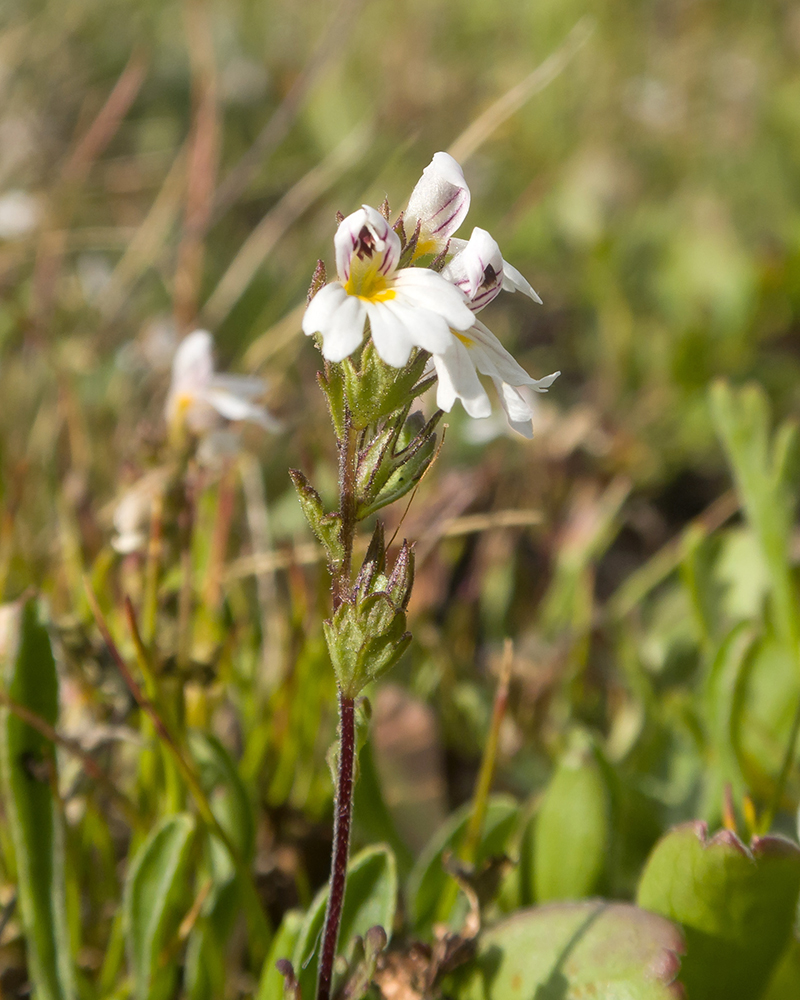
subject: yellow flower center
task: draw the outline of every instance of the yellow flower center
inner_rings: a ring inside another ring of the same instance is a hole
[[[474,344],[473,340],[458,331],[453,330],[451,331],[456,338],[464,344],[467,348],[471,348]]]
[[[438,254],[441,248],[440,242],[431,237],[425,237],[421,232],[412,256],[412,261],[416,260],[427,255],[434,255]]]
[[[396,297],[396,290],[389,286],[387,279],[373,268],[357,273],[357,269],[354,265],[347,281],[343,286],[347,294],[355,296],[365,301],[376,303],[390,301]]]

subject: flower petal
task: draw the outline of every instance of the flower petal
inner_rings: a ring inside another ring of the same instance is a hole
[[[400,319],[407,331],[411,343],[433,354],[443,352],[451,345],[453,334],[447,321],[439,314],[428,309],[410,304],[401,298],[387,304],[391,311]]]
[[[362,266],[373,265],[379,273],[387,276],[393,272],[398,262],[401,250],[400,239],[380,212],[364,204],[361,209],[353,213],[341,222],[334,238],[334,245],[338,276],[343,283],[347,283],[355,260]]]
[[[338,309],[348,297],[340,282],[332,282],[319,290],[308,305],[304,314],[302,322],[302,330],[307,335],[312,335],[318,332],[324,332],[329,326],[333,316]]]
[[[439,274],[427,268],[403,268],[397,273],[391,286],[396,290],[398,298],[414,306],[423,308],[442,316],[449,326],[457,330],[467,330],[475,320],[463,293]]]
[[[510,426],[527,439],[533,438],[532,411],[528,402],[520,391],[497,378],[492,378]]]
[[[226,419],[233,421],[240,421],[247,420],[258,424],[268,430],[277,431],[281,425],[264,408],[256,405],[246,399],[220,388],[208,388],[203,394],[204,400]]]
[[[255,399],[260,397],[264,394],[266,386],[263,380],[257,377],[225,373],[215,373],[209,381],[209,388],[223,390],[246,399]]]
[[[384,303],[367,303],[366,308],[369,319],[372,339],[378,354],[385,363],[396,368],[404,367],[415,344],[408,327],[401,312],[394,308],[394,301]]]
[[[413,190],[404,217],[404,225],[407,236],[411,236],[419,221],[421,243],[432,239],[438,248],[443,246],[451,235],[459,228],[469,209],[470,193],[460,166],[454,158],[445,152],[437,152]]]
[[[437,406],[449,413],[456,399],[460,399],[467,413],[476,418],[488,417],[491,412],[491,404],[485,390],[478,377],[474,366],[464,345],[454,337],[453,342],[445,353],[434,355],[433,359],[438,378]]]
[[[341,361],[359,347],[363,340],[366,315],[365,305],[359,298],[347,295],[332,317],[327,330],[321,331],[323,338],[322,355],[328,360],[334,362]]]
[[[466,335],[471,342],[470,352],[479,371],[484,374],[497,377],[513,386],[530,385],[535,382],[503,346],[495,335],[480,320],[476,320]]]
[[[206,385],[213,374],[213,338],[207,330],[195,330],[187,335],[180,343],[173,358],[172,371],[171,391],[183,394],[190,394]]]
[[[519,291],[528,296],[539,304],[542,304],[542,300],[530,284],[519,271],[503,259],[503,279],[502,286],[503,290],[512,292]]]
[[[503,279],[503,259],[498,245],[488,232],[477,227],[473,231],[469,241],[453,256],[443,269],[441,273],[443,277],[460,287],[470,301],[470,306],[473,312],[479,311],[499,294]]]

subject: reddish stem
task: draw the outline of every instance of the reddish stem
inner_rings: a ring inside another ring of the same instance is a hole
[[[352,810],[352,801],[356,738],[355,729],[355,699],[346,697],[339,691],[340,731],[338,786],[335,805],[332,866],[330,886],[325,918],[317,987],[317,1000],[330,1000],[334,965],[345,893]]]

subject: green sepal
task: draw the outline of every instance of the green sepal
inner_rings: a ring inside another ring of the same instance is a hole
[[[433,459],[435,452],[435,438],[434,429],[442,414],[438,411],[404,447],[409,423],[412,430],[416,430],[416,413],[409,418],[404,428],[406,434],[400,433],[397,442],[401,449],[384,458],[380,475],[375,473],[368,494],[361,497],[356,516],[360,520],[403,497],[419,482]]]
[[[385,674],[398,660],[409,644],[411,636],[406,630],[406,616],[404,610],[396,608],[388,594],[379,591],[355,603],[342,602],[331,620],[323,622],[324,632],[337,681],[346,697],[356,697],[367,684]]]
[[[371,341],[366,343],[361,354],[361,362],[358,370],[350,358],[341,364],[341,370],[344,381],[344,396],[351,414],[354,428],[363,429],[407,406],[419,395],[418,385],[428,359],[428,352],[418,351],[403,369],[398,369],[386,364],[378,355]]]
[[[329,560],[333,565],[341,562],[344,556],[344,552],[340,537],[341,527],[341,517],[336,513],[326,513],[319,495],[302,472],[292,468],[289,473],[297,493],[301,507],[311,529],[327,551]]]
[[[341,364],[326,362],[324,372],[317,372],[318,382],[325,396],[337,438],[341,441],[345,437],[347,422],[343,372]]]

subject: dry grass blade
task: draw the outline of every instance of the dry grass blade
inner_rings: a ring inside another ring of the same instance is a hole
[[[179,212],[185,183],[186,165],[186,148],[182,147],[178,153],[150,210],[111,275],[98,300],[98,307],[105,321],[110,322],[118,313],[135,283],[157,258],[172,229]]]
[[[92,165],[111,141],[138,94],[145,77],[146,61],[141,53],[135,51],[91,126],[77,143],[63,166],[60,179],[50,200],[48,224],[44,227],[38,246],[33,278],[35,319],[37,326],[43,327],[51,311],[67,238],[67,231],[71,218],[75,191],[86,179]]]
[[[561,47],[551,54],[527,77],[504,94],[476,119],[454,142],[447,151],[462,164],[469,159],[486,140],[533,96],[541,91],[560,75],[577,52],[588,40],[594,30],[595,23],[593,18],[587,16],[580,19],[570,32]]]
[[[343,56],[345,49],[343,41],[347,36],[352,22],[362,4],[362,0],[341,0],[332,14],[324,32],[301,74],[297,78],[285,98],[250,147],[220,185],[217,192],[214,213],[215,221],[221,217],[244,193],[256,173],[263,168],[272,153],[283,140],[310,90],[334,56]]]
[[[438,526],[434,534],[422,537],[427,551],[439,540],[446,537],[457,537],[497,529],[534,526],[542,523],[542,514],[537,511],[508,510],[478,515],[471,515],[448,519]],[[324,560],[324,551],[315,543],[299,543],[284,551],[272,551],[239,558],[230,565],[226,577],[228,581],[252,575],[279,571],[294,565],[312,565]],[[366,545],[358,540],[356,548],[365,549]]]
[[[286,231],[309,206],[335,183],[345,170],[356,160],[370,140],[371,130],[369,124],[361,124],[346,137],[329,156],[300,179],[264,217],[245,242],[221,279],[203,310],[203,321],[213,328],[225,318],[247,288],[258,269]]]
[[[219,151],[219,134],[216,69],[211,28],[206,4],[200,0],[187,0],[186,7],[187,38],[191,63],[194,117],[187,169],[186,200],[182,239],[179,245],[173,291],[175,321],[179,330],[185,331],[190,328],[197,314],[205,253],[205,239],[211,219]]]
[[[75,147],[65,164],[61,178],[68,183],[82,182],[86,177],[92,165],[105,149],[117,131],[137,96],[145,78],[147,67],[147,61],[141,51],[135,51],[132,55],[109,96],[90,127]]]

